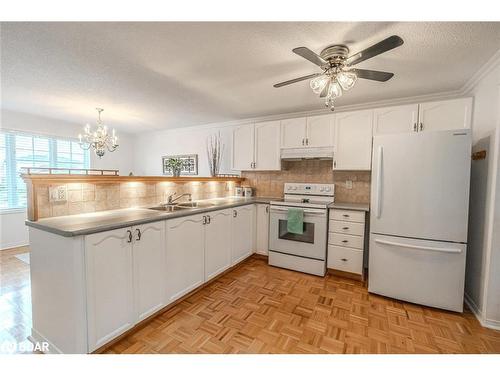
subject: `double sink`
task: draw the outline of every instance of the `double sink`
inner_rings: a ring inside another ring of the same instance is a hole
[[[159,211],[172,212],[188,209],[201,208],[205,208],[210,207],[215,205],[215,203],[209,202],[184,202],[186,203],[171,204],[167,204],[148,208],[150,209]]]

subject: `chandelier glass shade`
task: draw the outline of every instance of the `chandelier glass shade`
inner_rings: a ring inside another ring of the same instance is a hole
[[[329,69],[319,76],[313,78],[310,82],[310,86],[315,94],[319,94],[321,98],[325,97],[325,105],[333,111],[334,109],[334,99],[342,96],[343,92],[351,89],[355,85],[357,78],[355,72],[340,68],[341,69]]]
[[[107,126],[103,125],[101,119],[101,112],[103,112],[103,108],[95,108],[98,112],[98,116],[97,127],[95,130],[91,130],[89,123],[84,128],[84,134],[78,134],[80,147],[85,150],[93,149],[96,154],[100,158],[105,154],[106,150],[110,152],[114,151],[119,147],[118,142],[118,137],[116,136],[115,129],[112,129],[112,134],[108,134],[108,130]]]

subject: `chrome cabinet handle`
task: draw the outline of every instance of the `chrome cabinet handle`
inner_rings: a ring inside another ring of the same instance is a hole
[[[309,144],[308,139],[307,137],[306,139],[306,145],[308,145]]]
[[[349,260],[345,258],[341,258],[341,261],[345,262]]]
[[[235,210],[233,210],[233,217],[235,217],[236,219],[237,215],[237,211]]]
[[[265,209],[266,213],[269,213],[269,206],[266,206],[266,211]]]
[[[207,224],[207,217],[205,216],[203,216],[202,224],[204,225]]]
[[[418,129],[416,121],[413,126],[413,129],[416,133]]]
[[[302,144],[304,147],[305,143],[305,139],[302,139]]]
[[[419,130],[422,131],[423,129],[423,124],[421,121]]]
[[[342,240],[343,243],[348,243],[348,240]]]
[[[335,168],[337,164],[335,160],[334,162],[334,166]]]
[[[131,243],[133,238],[132,233],[129,229],[128,231],[127,229],[128,237],[127,243]]]
[[[348,228],[350,227],[344,227],[341,229],[346,230],[350,229]]]
[[[343,214],[343,217],[349,217],[351,216],[347,214]]]
[[[210,215],[207,215],[206,218],[206,223],[209,224],[210,224],[211,220],[211,219]]]
[[[137,238],[136,240],[139,241],[141,240],[141,236],[142,236],[141,232],[139,228],[136,228]]]

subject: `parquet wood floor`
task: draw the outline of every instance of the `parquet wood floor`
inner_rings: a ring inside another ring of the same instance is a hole
[[[164,313],[156,317],[139,330],[130,334],[107,349],[105,353],[500,353],[500,332],[483,328],[469,310],[461,314],[415,305],[375,295],[369,294],[364,283],[332,275],[322,278],[268,266],[263,259],[250,258],[239,267],[223,276]]]

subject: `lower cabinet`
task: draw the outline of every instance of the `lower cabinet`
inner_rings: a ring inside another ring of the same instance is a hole
[[[256,204],[256,240],[255,249],[256,253],[264,255],[268,255],[269,241],[269,204]]]
[[[252,254],[254,247],[254,241],[255,205],[248,205],[239,207],[233,209],[231,230],[232,234],[231,257],[231,265],[238,263]]]
[[[167,305],[199,286],[204,282],[204,229],[205,215],[193,215],[176,219],[166,220],[166,257],[167,269],[166,275]]]
[[[87,298],[88,347],[90,352],[98,348],[132,327],[139,321],[164,306],[165,301],[164,292],[165,258],[164,223],[161,222],[114,230],[85,236],[85,246]]]
[[[207,224],[205,227],[205,252],[204,256],[205,260],[205,282],[211,279],[227,269],[231,266],[231,231],[227,229],[231,228],[232,213],[231,209],[212,212],[207,215]]]

